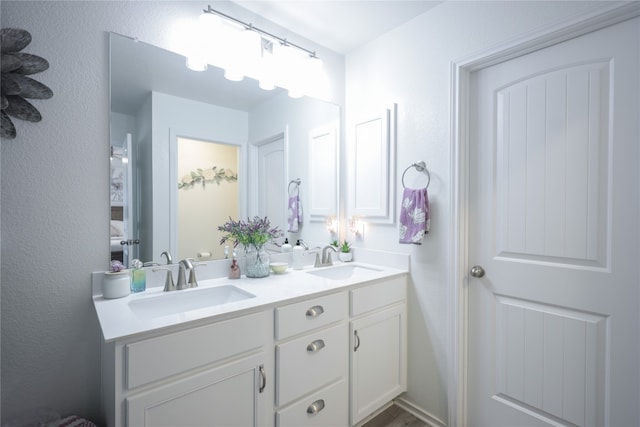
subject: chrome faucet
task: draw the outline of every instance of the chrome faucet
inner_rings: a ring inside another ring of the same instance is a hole
[[[195,279],[194,266],[192,262],[194,260],[191,258],[187,258],[179,261],[179,269],[178,276],[177,289],[180,290],[193,287],[197,287],[197,283]],[[189,282],[186,278],[186,273],[187,269],[189,272]]]
[[[167,251],[165,251],[161,253],[161,256],[165,256],[166,258],[166,264],[168,265],[173,263],[171,254]]]
[[[320,267],[331,266],[333,265],[331,253],[329,253],[329,249],[330,250],[334,252],[337,252],[336,248],[330,245],[326,245],[322,250],[322,257],[320,260],[320,254],[316,254],[316,261],[314,267]]]
[[[167,271],[166,276],[164,290],[164,292],[173,291],[177,290],[177,288],[175,284],[173,279],[172,270],[169,268],[163,267],[158,268],[152,269],[153,272],[161,271],[162,270]]]
[[[206,265],[203,263],[193,263],[194,259],[192,258],[187,258],[180,261],[179,263],[178,282],[176,288],[179,290],[198,287],[195,270],[197,266]],[[189,272],[188,281],[186,274],[187,270]]]

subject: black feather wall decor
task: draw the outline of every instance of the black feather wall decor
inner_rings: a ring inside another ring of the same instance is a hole
[[[42,57],[27,53],[21,52],[32,40],[31,34],[26,30],[11,28],[0,29],[0,69],[1,73],[0,100],[0,134],[2,138],[12,139],[16,138],[16,130],[11,118],[34,122],[39,122],[42,118],[40,112],[26,99],[50,99],[53,95],[52,89],[28,76],[41,72],[49,68],[49,62]]]

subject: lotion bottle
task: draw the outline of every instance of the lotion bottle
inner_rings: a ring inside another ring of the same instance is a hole
[[[289,244],[288,238],[285,238],[285,240],[281,247],[281,252],[286,254],[285,259],[289,264],[292,264],[292,246],[293,245]]]
[[[304,263],[303,256],[304,258],[304,249],[299,240],[298,240],[292,250],[292,254],[293,262],[292,268],[298,270],[303,269]]]
[[[292,246],[293,245],[289,244],[288,238],[285,238],[285,240],[281,247],[281,252],[292,252]]]

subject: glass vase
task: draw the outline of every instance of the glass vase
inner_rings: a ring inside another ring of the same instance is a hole
[[[245,271],[246,277],[258,278],[270,276],[270,257],[264,246],[257,247],[254,245],[250,245],[245,248],[246,264]]]

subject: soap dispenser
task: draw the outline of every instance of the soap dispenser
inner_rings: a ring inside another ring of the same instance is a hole
[[[285,238],[285,240],[281,247],[281,252],[285,253],[288,252],[292,252],[292,246],[293,245],[289,244],[288,238]]]
[[[292,265],[293,263],[292,268],[298,270],[303,269],[304,263],[304,249],[299,240],[298,240],[292,250],[292,258],[293,260]]]
[[[285,254],[282,260],[290,264],[292,264],[292,246],[289,242],[287,237],[284,242],[281,246],[281,251],[284,255]]]
[[[236,253],[234,250],[233,255],[232,264],[231,264],[229,273],[228,278],[231,279],[240,279],[241,275],[241,271],[236,258]]]
[[[130,286],[130,290],[135,293],[142,292],[146,290],[146,273],[142,266],[144,265],[139,259],[133,259],[131,265],[132,263],[132,278]]]

